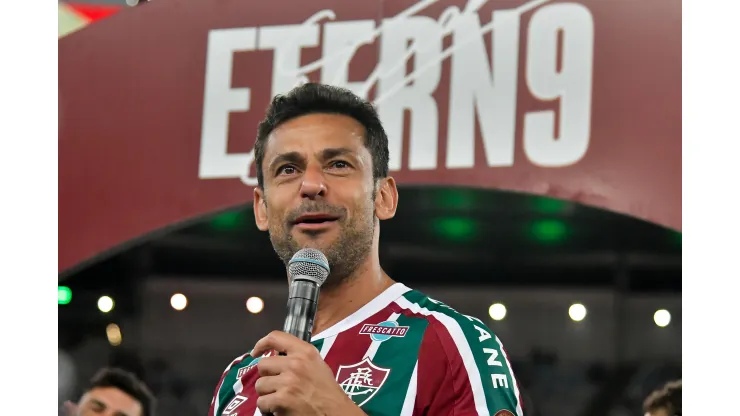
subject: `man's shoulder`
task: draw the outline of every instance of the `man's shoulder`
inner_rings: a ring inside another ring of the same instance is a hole
[[[236,382],[241,376],[243,371],[248,370],[254,360],[251,356],[250,351],[233,359],[226,367],[223,371],[215,390],[208,416],[219,415],[220,410],[235,397],[233,387]]]
[[[394,302],[407,312],[424,319],[429,322],[429,328],[438,334],[443,332],[457,339],[458,342],[467,341],[473,339],[477,340],[484,334],[494,338],[493,332],[482,320],[474,316],[468,315],[458,311],[446,304],[427,295],[420,291],[412,289],[405,293]]]
[[[521,416],[522,410],[518,387],[506,352],[500,340],[487,324],[480,319],[460,312],[440,301],[429,297],[419,291],[409,291],[396,303],[415,313],[425,317],[429,322],[430,339],[426,349],[419,359],[419,366],[427,368],[427,374],[434,374],[434,369],[445,361],[451,372],[444,377],[467,379],[470,387],[470,398],[467,402],[473,402],[476,410],[484,408],[492,415],[502,411]]]
[[[418,316],[423,317],[429,320],[437,321],[441,320],[446,321],[453,320],[466,328],[476,324],[485,326],[486,324],[479,318],[460,312],[443,302],[433,298],[418,290],[411,289],[396,300],[396,304],[400,306],[404,309]]]
[[[235,377],[235,379],[240,379],[245,373],[258,364],[261,359],[276,354],[273,350],[259,357],[251,357],[251,350],[233,359],[223,372],[223,376],[225,377],[229,375]]]
[[[228,372],[229,371],[236,366],[240,364],[245,364],[249,362],[254,358],[250,356],[251,350],[250,350],[234,358],[228,365],[224,371],[224,373]]]

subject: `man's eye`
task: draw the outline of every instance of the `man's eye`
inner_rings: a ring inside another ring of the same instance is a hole
[[[340,169],[344,169],[350,167],[350,166],[347,162],[343,161],[335,161],[330,164],[330,167]]]
[[[291,175],[295,173],[296,173],[296,171],[295,167],[290,165],[286,165],[278,169],[278,175]]]

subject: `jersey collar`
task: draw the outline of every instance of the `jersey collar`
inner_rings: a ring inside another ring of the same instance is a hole
[[[336,335],[359,324],[386,307],[391,303],[407,292],[412,290],[401,283],[395,283],[371,301],[349,316],[311,338],[311,342],[317,341],[326,338]]]

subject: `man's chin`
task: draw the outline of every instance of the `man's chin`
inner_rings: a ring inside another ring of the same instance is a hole
[[[336,236],[331,233],[326,232],[317,234],[309,233],[309,234],[301,232],[294,236],[294,240],[300,248],[311,248],[319,250],[325,253],[332,245],[336,240]]]

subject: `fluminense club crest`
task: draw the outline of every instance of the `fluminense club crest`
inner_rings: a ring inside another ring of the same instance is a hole
[[[367,403],[380,389],[386,380],[391,370],[379,367],[372,363],[367,356],[361,362],[348,366],[340,365],[336,375],[336,379],[343,391],[360,407]]]

